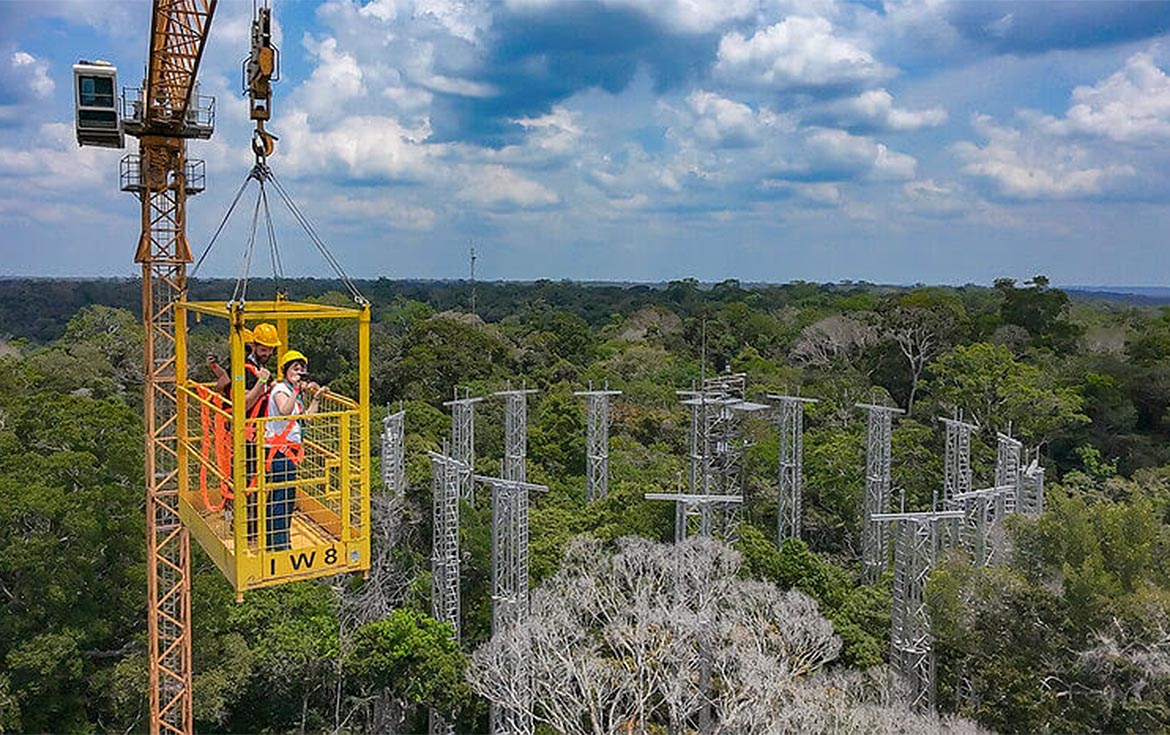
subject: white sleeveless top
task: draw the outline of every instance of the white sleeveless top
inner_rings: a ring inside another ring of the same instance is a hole
[[[273,386],[268,397],[267,416],[271,418],[266,422],[265,439],[269,440],[282,434],[290,424],[290,419],[282,420],[274,417],[282,416],[275,399],[277,395],[285,395],[293,397],[294,401],[292,416],[302,415],[305,409],[301,399],[299,391],[294,390],[286,381],[280,381]],[[291,419],[292,426],[285,437],[285,441],[299,444],[302,440],[302,429],[299,421]]]

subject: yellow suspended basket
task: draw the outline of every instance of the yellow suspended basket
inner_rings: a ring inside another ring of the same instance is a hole
[[[180,519],[234,587],[240,600],[244,591],[346,572],[367,572],[370,565],[369,305],[352,308],[279,300],[260,302],[177,302],[175,335],[177,465]],[[245,410],[245,348],[242,331],[264,321],[276,325],[282,343],[268,363],[275,380],[282,353],[289,349],[289,322],[314,319],[353,320],[358,323],[359,385],[356,398],[330,392],[320,401],[318,413],[298,416],[303,436],[293,472],[265,442],[266,425],[280,417],[247,418]],[[188,379],[187,331],[190,318],[224,318],[230,326],[231,376],[230,396],[216,395],[214,387]]]

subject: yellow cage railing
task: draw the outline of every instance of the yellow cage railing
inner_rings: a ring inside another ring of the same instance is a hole
[[[246,590],[345,572],[363,572],[369,569],[369,534],[368,307],[343,314],[359,320],[360,393],[357,399],[331,392],[322,395],[317,413],[296,415],[301,440],[293,445],[278,429],[289,417],[247,418],[242,408],[244,396],[242,319],[278,322],[286,350],[289,319],[338,317],[338,308],[288,302],[272,302],[232,315],[233,304],[182,304],[177,306],[177,315],[184,328],[189,312],[207,313],[222,309],[235,326],[232,330],[232,385],[226,395],[217,393],[213,385],[186,380],[185,328],[178,330],[176,357],[179,376],[176,395],[178,407],[180,518],[241,596]]]

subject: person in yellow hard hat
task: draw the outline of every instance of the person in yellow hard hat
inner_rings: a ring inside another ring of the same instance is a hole
[[[303,460],[302,427],[298,416],[317,413],[321,396],[328,393],[328,387],[317,387],[305,380],[309,360],[297,350],[288,350],[280,359],[281,380],[275,383],[270,391],[267,412],[269,418],[265,426],[265,445],[268,449],[265,464],[269,487],[266,508],[266,547],[269,551],[290,549],[290,532],[292,515],[295,508],[296,488],[290,484],[296,481],[297,465]],[[311,394],[306,404],[305,393]]]
[[[226,398],[230,398],[230,389],[231,379],[229,374],[219,363],[215,354],[209,353],[206,357],[206,364],[216,378],[216,390]],[[242,336],[244,344],[245,355],[245,359],[251,355],[253,336],[252,331],[245,327],[242,331]]]
[[[258,468],[256,440],[257,425],[267,412],[271,373],[265,366],[274,352],[281,344],[277,328],[272,323],[259,323],[250,331],[245,328],[244,337],[250,340],[250,349],[245,361],[245,414],[247,418],[245,428],[245,457],[247,538],[249,543],[254,543],[258,534],[257,524],[256,497],[254,487]]]

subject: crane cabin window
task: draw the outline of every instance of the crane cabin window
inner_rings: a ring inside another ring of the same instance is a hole
[[[124,144],[123,132],[117,106],[117,72],[115,67],[105,62],[83,62],[74,65],[76,134],[79,144],[121,148]]]

